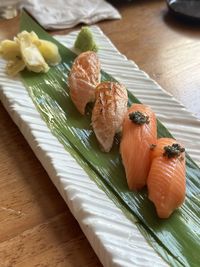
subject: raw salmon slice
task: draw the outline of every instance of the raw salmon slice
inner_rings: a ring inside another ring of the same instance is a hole
[[[161,138],[157,140],[156,147],[152,150],[152,154],[151,156],[152,162],[150,170],[147,181],[148,193],[148,197],[154,204],[156,208],[157,213],[160,218],[168,218],[172,213],[175,209],[182,205],[184,201],[186,188],[185,160],[185,156],[184,149],[176,140],[169,138]]]
[[[91,51],[86,51],[88,52],[81,53],[75,60],[72,66],[71,73],[70,71],[68,82],[69,82],[70,94],[72,100],[74,104],[81,114],[84,114],[87,103],[92,102],[95,100],[95,89],[97,85],[100,81],[100,62],[96,53]]]
[[[140,189],[145,186],[149,171],[150,167],[150,146],[156,142],[157,136],[157,128],[156,117],[154,113],[151,108],[145,105],[139,104],[133,104],[128,110],[123,122],[122,139],[120,145],[120,151],[122,159],[126,174],[127,182],[130,190],[136,190]]]
[[[96,89],[96,101],[92,113],[92,125],[96,136],[98,140],[102,147],[102,151],[109,152],[112,146],[115,134],[121,129],[123,119],[125,114],[127,110],[127,105],[128,99],[127,92],[126,88],[122,85],[116,82],[103,82],[98,85]]]

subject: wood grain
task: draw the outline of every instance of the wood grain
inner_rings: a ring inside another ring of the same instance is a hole
[[[44,266],[94,267],[102,266],[64,202],[25,140],[1,104],[0,106],[0,263],[0,267],[15,266],[19,267]],[[134,61],[166,90],[172,94],[200,119],[200,89],[199,61],[200,47],[199,43],[200,33],[200,25],[178,20],[168,13],[164,0],[153,0],[115,1],[111,1],[111,3],[117,7],[122,15],[122,20],[103,21],[98,24],[105,33],[123,54]],[[0,20],[0,39],[10,38],[17,33],[19,24],[19,17],[8,21]],[[55,33],[65,34],[74,29],[60,31]]]
[[[80,229],[76,221],[71,214],[68,208],[47,175],[23,137],[8,115],[4,108],[0,105],[0,171],[0,267],[9,266],[76,266],[101,266],[97,258]]]
[[[117,47],[121,53],[125,54],[128,58],[133,60],[137,63],[139,67],[145,71],[154,79],[166,90],[173,95],[190,111],[200,119],[200,92],[199,63],[198,56],[200,52],[200,47],[199,43],[200,35],[200,24],[196,24],[191,22],[178,19],[169,13],[164,1],[160,0],[153,0],[149,1],[137,0],[130,2],[126,2],[126,4],[121,3],[125,1],[117,1],[116,6],[118,6],[122,15],[123,19],[119,21],[105,22],[100,24],[101,28],[109,37]]]

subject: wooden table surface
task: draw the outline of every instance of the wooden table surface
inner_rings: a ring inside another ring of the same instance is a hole
[[[24,138],[0,103],[0,267],[8,266],[27,267],[36,266],[95,267],[102,266],[69,210],[65,203],[50,180],[47,174],[37,159]],[[193,23],[188,23],[178,20],[169,14],[164,0],[152,0],[116,1],[111,1],[118,9],[122,16],[122,20],[103,21],[98,24],[105,33],[122,53],[135,62],[164,88],[185,105],[187,109],[200,118],[200,26]],[[19,19],[17,16],[14,20],[0,20],[0,40],[11,37],[17,33]],[[57,32],[63,34],[74,29]]]

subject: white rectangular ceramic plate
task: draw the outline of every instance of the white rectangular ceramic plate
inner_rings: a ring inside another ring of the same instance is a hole
[[[102,263],[105,267],[124,266],[122,267],[145,266],[168,266],[146,241],[134,224],[128,220],[118,207],[103,193],[52,134],[40,116],[21,81],[17,78],[13,79],[9,78],[4,72],[5,67],[5,63],[2,59],[0,62],[0,99],[14,121],[17,125],[38,158],[48,173],[51,179],[66,202],[82,229]],[[170,95],[166,92],[156,83],[152,80],[131,61],[127,60],[125,56],[121,55],[111,42],[102,32],[100,28],[93,26],[91,29],[100,48],[99,55],[103,69],[123,84],[137,97],[144,103],[150,105],[156,113],[158,117],[177,139],[184,143],[188,152],[199,166],[200,160],[200,142],[199,138],[200,132],[200,122]],[[56,39],[68,47],[72,47],[78,32],[73,32],[66,36],[56,36]]]

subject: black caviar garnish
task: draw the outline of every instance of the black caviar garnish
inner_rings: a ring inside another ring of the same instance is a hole
[[[181,147],[178,143],[174,143],[174,144],[167,146],[164,147],[164,151],[163,156],[170,158],[177,157],[179,157],[181,154],[182,153],[185,151],[185,148]]]
[[[139,111],[135,111],[137,112],[133,112],[129,114],[129,119],[133,122],[137,124],[142,125],[146,123],[148,124],[150,122],[149,120],[149,116],[144,115],[144,114]]]

